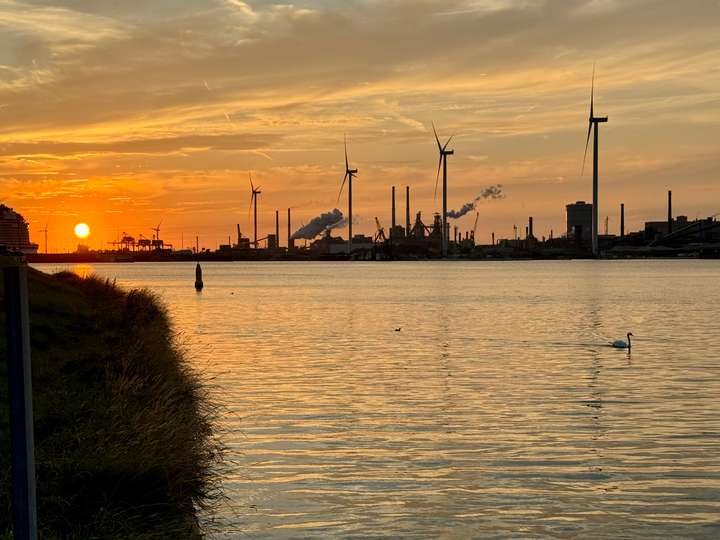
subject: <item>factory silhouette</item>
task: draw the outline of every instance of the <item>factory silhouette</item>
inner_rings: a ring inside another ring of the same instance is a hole
[[[491,244],[481,245],[476,242],[479,213],[475,207],[482,201],[500,200],[505,196],[501,184],[485,187],[479,195],[456,210],[448,210],[448,158],[454,155],[451,135],[443,145],[433,122],[432,129],[438,152],[435,192],[436,199],[442,173],[442,212],[432,214],[430,221],[426,223],[420,210],[411,215],[411,187],[405,186],[405,224],[398,224],[396,217],[396,186],[391,186],[390,223],[387,231],[378,217],[374,218],[376,230],[373,236],[353,233],[353,181],[360,172],[350,164],[347,136],[344,140],[344,173],[337,200],[339,206],[343,195],[347,194],[347,215],[338,207],[322,213],[293,232],[291,208],[287,209],[285,247],[281,247],[280,210],[275,210],[275,231],[261,238],[258,228],[258,207],[262,191],[249,174],[250,200],[253,228],[252,238],[244,237],[238,223],[236,237],[214,251],[201,249],[200,238],[195,235],[195,247],[176,249],[161,239],[159,223],[151,238],[123,233],[108,250],[92,251],[82,244],[74,254],[47,254],[48,226],[43,229],[45,236],[45,254],[38,253],[38,245],[29,243],[27,225],[21,217],[4,206],[0,223],[0,246],[25,252],[33,262],[83,261],[188,260],[356,259],[369,260],[444,258],[554,258],[683,256],[720,257],[720,223],[712,216],[691,221],[685,216],[672,216],[672,192],[668,192],[667,220],[646,222],[643,231],[625,232],[625,204],[620,205],[620,235],[610,235],[606,216],[604,235],[599,232],[599,125],[608,122],[608,116],[595,116],[594,90],[595,70],[593,66],[587,136],[581,171],[582,178],[592,135],[592,203],[581,201],[566,205],[567,227],[559,236],[551,230],[548,237],[536,238],[533,217],[529,217],[523,234],[515,224],[513,238],[496,239],[493,231]],[[450,220],[462,217],[476,211],[473,229],[464,231],[450,225]],[[348,228],[347,238],[332,235],[335,230]]]

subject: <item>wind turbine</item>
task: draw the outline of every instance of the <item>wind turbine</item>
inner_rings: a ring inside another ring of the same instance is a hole
[[[48,252],[48,226],[47,221],[45,226],[46,227],[38,232],[40,232],[44,233],[45,239],[45,254],[49,253]]]
[[[251,198],[250,207],[251,211],[254,207],[254,241],[253,243],[256,249],[258,248],[257,223],[257,206],[258,196],[262,193],[260,190],[260,185],[256,188],[253,184],[251,174],[249,172],[249,176],[251,188]]]
[[[448,244],[447,215],[447,156],[454,155],[454,150],[446,150],[454,136],[451,136],[444,145],[442,145],[436,131],[434,123],[432,125],[439,152],[439,160],[436,178],[435,193],[435,199],[437,196],[437,190],[441,166],[443,171],[443,194],[442,229],[442,256],[447,257]]]
[[[348,236],[349,234],[348,243],[348,254],[352,253],[352,237],[353,239],[352,230],[352,178],[358,174],[358,169],[350,169],[347,151],[347,146],[346,135],[344,142],[345,154],[345,160],[346,170],[338,197],[338,203],[344,188],[345,182],[348,181],[348,223],[349,229]]]
[[[589,119],[589,125],[581,175],[583,175],[590,139],[591,131],[594,136],[593,143],[593,198],[592,221],[592,250],[593,256],[599,256],[598,229],[598,147],[599,124],[608,122],[608,117],[598,117],[594,116],[594,84],[595,66],[593,66],[593,71],[591,87],[591,97]]]

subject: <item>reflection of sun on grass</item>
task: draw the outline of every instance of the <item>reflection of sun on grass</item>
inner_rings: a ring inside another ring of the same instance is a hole
[[[87,264],[76,264],[72,266],[71,272],[83,279],[87,278],[93,275],[95,269],[91,265]]]
[[[85,223],[78,223],[74,228],[74,232],[77,237],[82,239],[88,237],[90,233],[90,229],[88,225]]]

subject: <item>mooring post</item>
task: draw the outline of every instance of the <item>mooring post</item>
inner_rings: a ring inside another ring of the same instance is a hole
[[[203,289],[204,285],[202,277],[202,271],[199,261],[196,265],[196,272],[195,287],[197,291],[201,291]]]
[[[37,530],[33,422],[28,295],[26,264],[20,259],[3,269],[7,335],[7,355],[10,408],[12,481],[12,500],[14,535],[15,540],[37,540]]]

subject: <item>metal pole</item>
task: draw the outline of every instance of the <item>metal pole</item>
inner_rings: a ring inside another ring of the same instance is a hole
[[[598,125],[595,121],[594,124],[593,171],[593,198],[592,221],[592,250],[593,256],[599,256],[598,230],[598,206],[599,204],[598,195]]]
[[[7,355],[10,402],[11,449],[12,473],[12,498],[14,533],[14,538],[18,540],[35,540],[37,536],[37,526],[32,399],[28,298],[27,281],[27,267],[22,263],[4,268],[4,290],[7,328]]]
[[[352,181],[353,177],[351,173],[349,176],[348,189],[348,197],[349,195],[348,204],[348,211],[349,217],[348,224],[349,228],[348,235],[349,235],[348,242],[348,254],[352,253]]]
[[[254,248],[258,250],[257,221],[257,195],[255,195],[254,200]]]
[[[443,234],[442,241],[442,257],[447,257],[448,247],[448,241],[449,231],[447,228],[447,154],[443,153],[443,202],[442,225]]]

